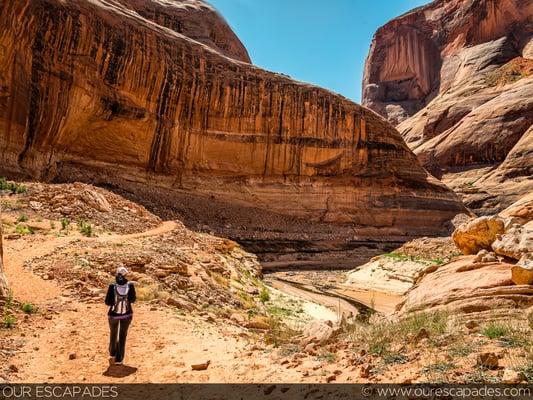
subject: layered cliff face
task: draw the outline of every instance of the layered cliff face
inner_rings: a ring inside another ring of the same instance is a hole
[[[46,180],[65,181],[80,180],[113,185],[157,200],[164,198],[177,205],[185,195],[209,201],[251,208],[271,212],[316,222],[347,224],[353,237],[366,234],[379,237],[437,233],[463,207],[453,193],[426,173],[395,129],[378,115],[326,90],[303,84],[234,59],[249,60],[243,47],[222,21],[208,23],[204,29],[224,25],[223,33],[206,34],[194,21],[216,16],[209,7],[188,1],[110,1],[11,0],[2,2],[0,75],[1,79],[0,116],[1,170],[8,174],[19,173]],[[239,226],[252,222],[238,219]],[[190,201],[192,213],[197,202]]]
[[[533,190],[531,148],[530,141],[524,136],[533,123],[533,5],[530,0],[465,0],[443,1],[439,0],[389,22],[376,33],[366,65],[362,102],[395,123],[403,137],[429,171],[446,182],[462,195],[467,205],[485,214],[497,212],[527,192]]]

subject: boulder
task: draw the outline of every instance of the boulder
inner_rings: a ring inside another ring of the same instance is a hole
[[[482,249],[489,250],[491,249],[491,244],[496,240],[497,236],[504,233],[504,220],[498,217],[488,216],[484,216],[472,220],[462,225],[453,232],[452,237],[456,245],[465,255],[476,254]]]
[[[493,242],[491,246],[495,253],[518,260],[525,254],[533,252],[533,222],[530,222],[525,225],[514,224],[506,233],[500,236]]]
[[[533,285],[533,255],[530,253],[527,254],[524,254],[517,264],[512,267],[512,280],[514,284],[519,285]]]
[[[309,323],[304,327],[303,332],[303,338],[302,342],[309,343],[313,343],[323,344],[330,340],[334,334],[333,324],[330,321],[316,320]]]

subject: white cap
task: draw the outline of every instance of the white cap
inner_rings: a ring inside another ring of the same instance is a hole
[[[129,271],[124,267],[122,266],[117,269],[117,275],[119,275],[126,276],[128,273]]]

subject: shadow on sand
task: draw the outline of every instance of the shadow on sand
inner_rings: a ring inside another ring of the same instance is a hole
[[[109,365],[108,369],[103,373],[104,376],[122,378],[130,375],[135,373],[136,372],[138,368],[125,365]]]

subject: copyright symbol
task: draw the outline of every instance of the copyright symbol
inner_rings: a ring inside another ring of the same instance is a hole
[[[369,386],[363,386],[361,390],[364,397],[368,397],[372,396],[372,388]]]

